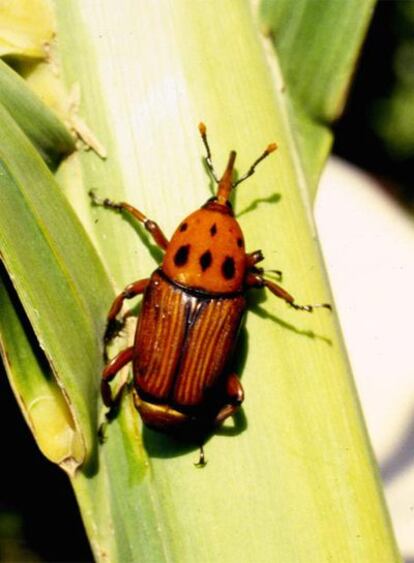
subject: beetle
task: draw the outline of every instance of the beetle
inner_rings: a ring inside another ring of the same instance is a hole
[[[115,299],[109,311],[105,339],[106,344],[119,332],[118,317],[124,301],[143,294],[142,306],[137,321],[134,344],[122,351],[108,362],[102,373],[101,392],[104,404],[111,409],[119,398],[112,396],[110,384],[122,367],[132,361],[134,403],[145,425],[162,432],[180,433],[190,429],[202,432],[218,426],[237,411],[244,400],[244,392],[238,377],[230,368],[230,360],[246,308],[246,292],[252,288],[265,288],[297,310],[312,312],[315,307],[331,308],[329,304],[299,305],[291,295],[275,282],[265,278],[263,269],[256,266],[264,259],[262,251],[246,252],[243,233],[234,215],[230,199],[231,192],[254,173],[257,165],[278,147],[271,143],[241,178],[233,179],[236,151],[231,151],[225,171],[219,180],[214,169],[205,124],[199,123],[199,130],[206,152],[204,159],[209,171],[217,186],[217,193],[200,208],[181,221],[171,239],[167,239],[158,225],[137,209],[125,202],[116,203],[108,199],[99,199],[92,190],[90,194],[94,204],[128,214],[144,225],[156,243],[165,253],[162,263],[149,278],[130,283]],[[205,464],[203,449],[201,445],[199,465]]]

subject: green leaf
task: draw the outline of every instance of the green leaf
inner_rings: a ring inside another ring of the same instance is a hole
[[[43,161],[5,109],[0,104],[0,126],[3,133],[0,139],[0,241],[1,257],[52,370],[58,382],[62,387],[79,436],[77,441],[82,443],[82,455],[74,455],[72,466],[83,462],[96,445],[97,414],[96,405],[97,382],[96,378],[97,366],[101,365],[102,353],[100,339],[104,324],[104,307],[101,300],[103,295],[110,300],[112,293],[102,267],[84,231]]]
[[[65,397],[50,370],[48,362],[41,352],[28,322],[5,272],[2,267],[0,279],[0,344],[5,365],[14,393],[27,422],[36,438],[39,448],[48,459],[70,470],[84,458],[84,445],[81,440]]]
[[[0,59],[0,101],[22,128],[48,164],[56,165],[63,155],[75,151],[74,139],[66,128],[55,115],[29,88],[24,80]]]
[[[143,428],[129,393],[125,393],[118,416],[107,427],[105,444],[97,446],[94,430],[88,434],[98,450],[90,463],[76,472],[72,481],[97,561],[292,561],[318,563],[325,560],[374,562],[399,560],[336,319],[326,310],[310,315],[294,311],[271,296],[252,291],[246,326],[235,356],[247,397],[241,412],[206,442],[207,467],[195,469],[196,447]],[[125,0],[116,12],[110,4],[82,0],[69,3],[55,2],[62,73],[68,87],[79,81],[81,92],[80,115],[108,151],[106,162],[90,152],[80,152],[63,163],[57,177],[95,244],[118,290],[133,280],[148,277],[161,258],[141,227],[108,210],[92,207],[86,194],[92,187],[100,196],[129,201],[158,222],[169,237],[182,217],[199,207],[212,193],[202,159],[204,152],[196,127],[200,120],[206,121],[216,169],[222,171],[230,149],[238,149],[237,170],[242,174],[269,143],[276,140],[279,148],[238,191],[235,206],[250,249],[263,248],[267,268],[282,268],[286,287],[302,303],[330,300],[312,221],[308,187],[312,180],[302,169],[288,93],[280,90],[269,65],[250,5],[240,0],[223,13],[223,2],[174,2],[162,4]],[[50,286],[60,291],[66,323],[54,314],[40,292],[28,300],[32,281],[26,273],[40,266],[7,258],[6,265],[37,336],[48,356],[63,360],[53,364],[65,390],[79,401],[79,420],[95,419],[100,363],[99,346],[103,325],[103,308],[109,308],[112,298],[104,274],[91,277],[98,268],[91,256],[72,257],[73,243],[64,240],[75,230],[70,210],[64,203],[58,221],[51,212],[40,225],[52,225],[56,244],[44,257]],[[20,217],[23,209],[12,205],[5,209],[10,254],[16,231],[7,216]],[[41,163],[29,173],[36,194]],[[82,367],[68,353],[75,342],[82,359]],[[30,307],[50,316],[41,325]],[[51,203],[43,196],[36,215]],[[29,259],[37,251],[24,242]],[[17,182],[5,176],[6,188]]]
[[[291,117],[297,145],[312,193],[316,192],[319,177],[332,143],[332,134],[330,128],[332,124],[341,114],[362,43],[375,6],[375,0],[367,0],[363,2],[356,0],[297,0],[293,10],[291,0],[261,0],[261,17],[267,33],[272,39],[280,64],[284,86],[287,90],[292,107]]]

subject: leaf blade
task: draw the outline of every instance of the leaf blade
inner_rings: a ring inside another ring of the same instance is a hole
[[[345,561],[399,560],[378,483],[337,326],[328,313],[306,318],[257,294],[247,324],[248,337],[238,355],[246,393],[243,419],[214,436],[207,444],[208,466],[200,472],[193,467],[196,451],[141,427],[129,394],[125,396],[119,416],[109,425],[107,442],[98,449],[96,463],[78,472],[72,480],[97,559],[126,560],[137,558],[144,561],[245,561],[268,560],[319,562],[325,557]],[[65,78],[70,85],[77,76],[83,93],[82,117],[98,128],[98,134],[108,148],[109,159],[104,163],[89,153],[75,156],[82,180],[72,189],[72,176],[67,172],[65,190],[81,211],[86,228],[96,240],[118,286],[147,275],[154,266],[154,253],[146,238],[138,251],[135,236],[142,231],[106,210],[96,209],[91,213],[85,192],[93,186],[101,195],[130,200],[171,232],[183,215],[200,205],[210,194],[201,162],[203,149],[195,127],[200,118],[207,122],[217,168],[221,169],[230,148],[240,149],[241,168],[247,167],[269,141],[278,140],[280,148],[275,158],[265,163],[237,198],[238,209],[245,209],[257,198],[255,213],[245,213],[240,220],[252,248],[262,247],[271,265],[283,268],[289,288],[306,302],[329,295],[321,265],[306,191],[308,179],[303,173],[286,104],[290,101],[273,84],[248,3],[239,3],[223,18],[218,18],[221,2],[168,3],[162,13],[151,3],[124,2],[116,15],[106,4],[90,2],[56,3]],[[146,25],[136,34],[137,15],[146,13]],[[109,296],[102,294],[101,301],[110,303]]]
[[[192,467],[198,453],[144,428],[142,433],[129,396],[125,397],[119,417],[110,426],[101,461],[109,481],[107,495],[116,515],[121,539],[115,557],[135,556],[148,561],[272,560],[276,552],[282,561],[319,561],[327,554],[345,561],[355,559],[375,561],[379,557],[398,558],[369,451],[357,401],[336,329],[329,316],[301,317],[268,300],[263,306],[257,297],[254,314],[247,318],[249,353],[243,368],[248,428],[236,430],[235,436],[216,435],[207,443],[208,466],[200,472]],[[94,93],[81,109],[87,122],[99,122],[109,158],[103,166],[123,178],[123,186],[113,185],[82,156],[81,163],[88,185],[98,186],[100,196],[129,201],[157,220],[168,235],[185,214],[209,197],[208,180],[201,165],[202,147],[195,126],[201,119],[207,123],[217,169],[222,168],[230,148],[240,149],[240,167],[243,171],[270,141],[277,140],[280,148],[274,159],[267,161],[237,197],[238,209],[246,209],[254,197],[265,203],[278,193],[277,205],[260,204],[254,214],[244,213],[241,221],[252,248],[264,248],[265,254],[287,273],[290,287],[304,301],[326,298],[327,292],[306,195],[307,177],[303,177],[286,102],[268,76],[268,70],[248,4],[241,3],[219,20],[220,3],[174,3],[162,14],[145,4],[148,25],[135,35],[133,29],[135,5],[126,1],[114,27],[113,14],[85,2],[58,14],[65,76],[70,84],[77,74],[83,91]],[[136,230],[105,209],[94,211],[99,222],[93,236],[119,284],[144,277],[155,267],[145,236],[143,250],[134,250]],[[134,40],[120,43],[115,27]],[[83,47],[83,59],[77,59],[73,41]],[[123,84],[122,104],[112,84]],[[323,508],[336,507],[333,519]],[[364,541],[356,543],[353,534],[360,534]],[[104,102],[100,108],[95,99],[97,93]],[[76,39],[68,31],[77,28]],[[111,56],[117,64],[105,64]]]
[[[0,243],[3,261],[37,335],[40,345],[45,351],[53,371],[66,390],[78,426],[82,420],[82,436],[86,450],[85,455],[89,455],[95,445],[96,421],[96,373],[101,361],[101,347],[98,334],[102,334],[104,323],[104,313],[99,293],[106,291],[111,296],[111,291],[103,270],[79,223],[62,195],[45,165],[8,113],[0,105],[0,121],[5,135],[0,141],[0,198],[2,211],[0,222]],[[85,350],[91,351],[84,359],[76,354]]]
[[[75,142],[67,129],[54,114],[29,88],[24,80],[0,59],[0,101],[24,131],[31,141],[38,149],[43,158],[51,165],[56,165],[63,155],[75,151]]]
[[[289,1],[262,0],[260,14],[264,26],[272,41],[281,67],[292,105],[291,117],[295,124],[297,141],[304,167],[310,179],[311,194],[316,192],[319,177],[332,143],[332,135],[330,128],[334,122],[341,114],[360,50],[375,6],[375,0],[370,0],[362,4],[356,0],[346,2],[317,0],[301,0],[295,4],[294,11]]]

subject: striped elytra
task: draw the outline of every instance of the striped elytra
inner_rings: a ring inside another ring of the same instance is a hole
[[[151,399],[168,405],[183,412],[191,412],[203,405],[203,397],[206,389],[213,388],[222,374],[241,322],[246,302],[242,294],[234,296],[209,296],[184,291],[169,280],[159,271],[155,271],[150,280],[145,296],[136,332],[134,366],[134,380],[136,388],[141,397]]]

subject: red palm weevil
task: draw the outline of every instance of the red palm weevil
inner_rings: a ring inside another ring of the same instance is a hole
[[[235,217],[229,199],[232,191],[255,172],[256,166],[278,147],[271,143],[244,175],[235,181],[233,177],[236,152],[231,150],[224,174],[218,179],[213,166],[205,125],[200,122],[199,129],[206,152],[205,162],[218,187],[216,195],[181,222],[169,241],[158,225],[126,202],[115,203],[108,199],[101,200],[91,191],[90,196],[95,204],[129,214],[143,224],[155,242],[165,253],[162,263],[149,278],[133,282],[114,300],[109,312],[105,341],[111,340],[119,330],[117,317],[125,300],[143,294],[142,308],[138,317],[134,345],[121,352],[106,365],[102,374],[101,393],[105,405],[111,409],[116,400],[111,393],[110,383],[122,367],[131,361],[133,369],[133,393],[135,405],[146,425],[151,428],[165,432],[179,433],[188,429],[212,429],[234,414],[243,402],[244,392],[238,377],[229,367],[229,362],[246,307],[246,292],[252,288],[265,288],[295,309],[312,312],[315,307],[331,308],[329,304],[298,305],[292,296],[276,283],[265,278],[263,269],[256,266],[263,258],[262,251],[246,252],[243,233]],[[204,454],[201,447],[199,464],[204,465]]]

